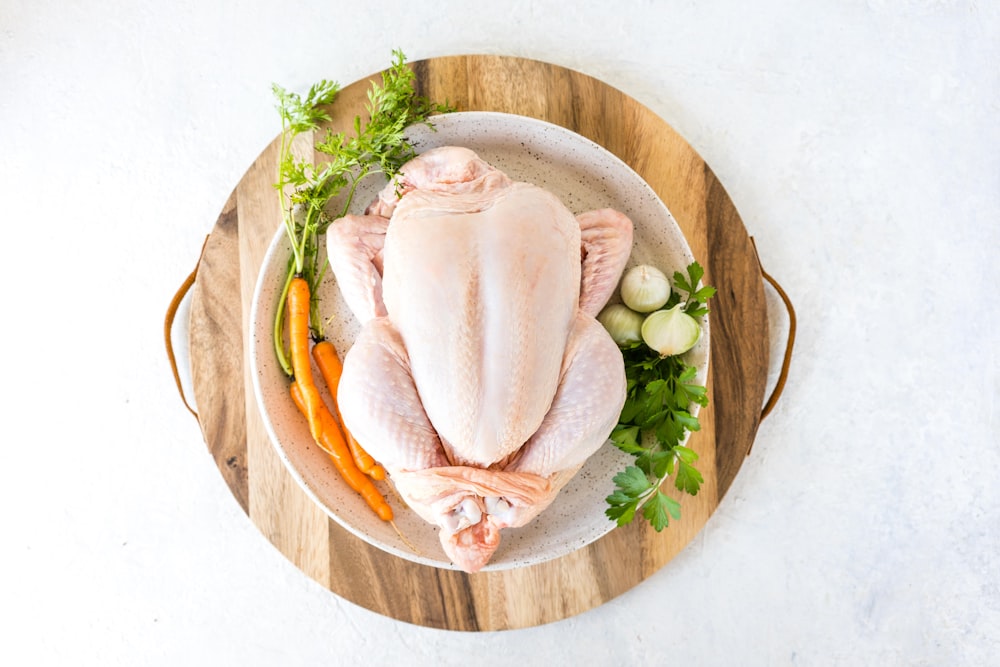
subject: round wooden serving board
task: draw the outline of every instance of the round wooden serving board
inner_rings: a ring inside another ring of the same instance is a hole
[[[273,142],[250,167],[226,203],[205,246],[191,294],[190,351],[193,388],[204,437],[228,487],[263,535],[310,577],[344,598],[380,614],[415,624],[452,630],[483,631],[528,627],[559,620],[596,607],[635,586],[670,561],[705,525],[734,479],[752,443],[759,423],[768,367],[768,326],[762,274],[753,245],[728,195],[705,162],[671,127],[635,100],[593,78],[555,65],[511,57],[459,56],[413,62],[420,93],[439,101],[448,100],[460,111],[499,111],[529,116],[564,126],[604,146],[632,167],[662,198],[682,229],[697,260],[706,268],[705,281],[719,290],[711,305],[710,405],[700,413],[702,429],[691,437],[705,481],[697,497],[680,497],[683,517],[658,534],[642,521],[614,530],[592,545],[555,560],[519,569],[471,574],[417,564],[374,548],[343,529],[307,497],[283,466],[264,429],[246,369],[250,303],[262,257],[281,220],[275,192],[277,141]],[[345,88],[332,108],[333,128],[349,130],[355,116],[363,114],[369,82],[366,78]]]

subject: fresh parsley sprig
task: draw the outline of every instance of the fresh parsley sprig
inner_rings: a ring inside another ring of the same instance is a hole
[[[695,383],[696,368],[686,363],[681,356],[661,356],[641,341],[622,347],[626,377],[626,401],[611,439],[616,446],[635,457],[635,462],[614,476],[615,490],[607,499],[606,515],[620,526],[631,523],[638,512],[658,531],[669,525],[670,518],[680,519],[680,503],[661,490],[665,480],[673,476],[675,489],[696,496],[704,479],[695,466],[698,456],[693,450],[681,444],[687,432],[700,431],[700,422],[690,411],[693,404],[708,405],[707,388]],[[716,292],[713,287],[699,285],[705,271],[696,261],[687,267],[687,275],[674,272],[673,289],[665,309],[683,302],[685,311],[697,318],[708,313],[707,302]]]
[[[684,304],[683,311],[694,318],[708,314],[707,301],[717,292],[713,286],[699,285],[704,275],[704,270],[698,262],[693,262],[686,268],[687,276],[676,270],[672,276],[673,288],[671,294],[663,309],[669,309],[680,303]]]
[[[687,266],[687,277],[677,271],[673,275],[673,287],[687,293],[687,297],[684,301],[684,311],[693,317],[698,317],[708,314],[707,301],[716,294],[716,289],[711,286],[698,286],[704,275],[704,270],[696,261]],[[677,300],[680,301],[680,295]]]

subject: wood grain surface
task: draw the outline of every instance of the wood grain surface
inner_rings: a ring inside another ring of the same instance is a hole
[[[190,351],[194,392],[204,438],[227,486],[262,534],[307,575],[347,600],[394,619],[430,627],[466,631],[499,630],[533,626],[560,620],[596,607],[639,584],[670,561],[704,527],[738,472],[758,429],[768,366],[767,314],[761,272],[753,245],[730,198],[705,162],[666,122],[623,93],[589,76],[547,63],[502,56],[455,56],[412,63],[420,92],[436,100],[448,100],[459,110],[503,111],[560,124],[604,146],[635,169],[663,199],[685,234],[697,260],[706,268],[706,282],[719,290],[712,303],[709,406],[701,412],[702,430],[693,435],[689,445],[698,452],[705,482],[697,497],[681,497],[684,516],[659,534],[640,522],[615,530],[592,545],[555,560],[515,570],[469,574],[417,564],[385,553],[346,532],[307,497],[283,466],[265,432],[245,370],[251,294],[264,253],[281,219],[273,188],[278,142],[272,143],[250,167],[226,203],[207,242],[192,291],[190,315]],[[331,109],[334,126],[346,130],[362,110],[369,83],[363,79],[345,88]],[[308,137],[296,150],[310,151]]]

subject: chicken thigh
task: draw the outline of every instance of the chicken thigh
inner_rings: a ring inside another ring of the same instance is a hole
[[[626,386],[621,353],[595,317],[612,294],[632,248],[632,223],[625,215],[608,209],[573,215],[556,196],[537,186],[514,181],[463,147],[432,149],[409,162],[361,216],[343,217],[329,228],[327,244],[331,267],[345,299],[363,327],[345,358],[338,403],[347,428],[386,469],[401,496],[418,515],[439,527],[443,550],[456,566],[471,573],[483,568],[499,545],[501,528],[523,526],[544,509],[590,456],[606,441],[623,407]]]

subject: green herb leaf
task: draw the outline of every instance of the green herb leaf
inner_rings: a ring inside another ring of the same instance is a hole
[[[638,426],[622,426],[618,425],[611,434],[611,438],[615,444],[617,446],[624,451],[631,453],[640,453],[644,450],[638,442],[639,430]]]
[[[622,492],[632,497],[638,497],[650,489],[651,484],[646,475],[638,468],[634,466],[629,466],[623,471],[614,476],[613,481]]]
[[[716,288],[709,286],[705,286],[694,292],[695,293],[691,296],[695,299],[703,303],[716,294]]]
[[[605,510],[606,516],[610,519],[616,521],[618,526],[623,526],[629,524],[634,517],[638,504],[638,500],[634,500],[621,504],[614,504]],[[611,504],[610,497],[608,503]]]
[[[661,491],[658,491],[642,505],[642,514],[650,523],[654,529],[658,532],[669,525],[670,517],[676,519],[680,519],[680,503],[672,498],[668,496]]]
[[[687,267],[689,279],[688,285],[692,288],[698,285],[704,275],[704,271],[698,262],[694,262]]]
[[[685,447],[679,446],[674,449],[678,452],[678,458],[677,475],[675,479],[675,485],[677,489],[685,492],[691,495],[696,495],[700,489],[700,487],[704,480],[702,475],[693,465],[698,458],[696,453]]]
[[[694,291],[690,283],[688,283],[686,278],[681,272],[675,272],[673,275],[673,279],[674,287],[688,293]]]

